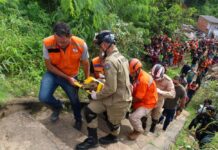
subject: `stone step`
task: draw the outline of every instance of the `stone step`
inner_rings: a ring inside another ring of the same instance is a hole
[[[132,133],[133,129],[128,119],[124,119],[123,121],[122,119],[121,125],[121,129],[119,137],[119,141],[123,144],[128,146],[130,148],[134,150],[141,150],[144,146],[150,142],[155,138],[156,138],[157,135],[153,134],[150,134],[148,137],[147,134],[149,132],[145,132],[145,134],[141,134],[135,141],[132,141],[128,140],[127,136],[131,131]],[[105,132],[109,132],[109,128],[108,130],[107,125],[105,121],[100,117],[99,119],[100,125],[100,129]],[[149,125],[150,123],[149,118],[148,120],[148,127],[151,125]]]
[[[176,140],[176,138],[180,131],[183,127],[186,120],[186,117],[190,114],[186,111],[183,111],[181,115],[176,118],[178,119],[174,119],[168,127],[166,131],[159,131],[159,136],[156,138],[152,140],[153,141],[147,144],[147,145],[143,147],[143,149],[148,150],[159,150],[161,149],[166,150],[170,149],[170,147]],[[158,125],[158,126],[160,130],[160,125]]]
[[[146,132],[138,137],[135,141],[131,141],[127,139],[127,135],[133,130],[132,127],[127,119],[122,120],[121,127],[121,131],[119,137],[119,143],[111,144],[106,146],[102,145],[95,149],[119,150],[123,149],[128,150],[137,150],[146,149],[144,150],[151,149],[168,149],[169,147],[176,138],[176,136],[182,128],[185,121],[186,116],[188,115],[186,111],[183,111],[182,115],[181,115],[175,120],[171,123],[166,132],[162,131],[162,124],[157,125],[157,128],[155,134],[148,132],[151,122],[151,118],[148,118],[147,127]],[[72,148],[77,144],[84,140],[87,134],[86,125],[86,121],[83,122],[83,126],[81,132],[72,128],[74,122],[73,115],[68,112],[62,112],[60,116],[60,120],[54,124],[49,121],[49,117],[51,113],[50,109],[44,108],[34,116],[35,118],[46,126],[56,137],[60,139],[65,143]],[[109,131],[106,123],[101,114],[97,122],[99,123],[98,134],[99,137],[106,136]]]
[[[33,119],[31,115],[29,113],[22,111],[20,111],[12,114],[0,120],[0,150],[53,150],[69,150],[73,149],[71,148],[59,139],[43,125],[37,121]]]
[[[186,118],[189,114],[188,112],[184,111],[183,111],[181,115],[171,123],[167,129],[167,131],[163,131],[162,129],[163,125],[162,124],[158,124],[156,127],[156,129],[155,133],[153,133],[149,132],[150,127],[151,123],[151,118],[149,117],[147,121],[147,127],[145,133],[140,135],[135,141],[131,141],[127,139],[127,136],[133,129],[128,119],[126,119],[122,120],[121,127],[121,131],[119,136],[120,142],[134,150],[139,150],[143,149],[147,150],[164,149],[170,149],[170,145],[171,145],[175,142],[176,138],[179,133],[180,130],[182,129],[185,122]],[[105,121],[100,117],[100,129],[105,132],[108,132],[108,129]]]
[[[49,121],[49,117],[51,113],[50,109],[44,108],[38,113],[34,115],[35,118],[47,127],[50,131],[54,133],[54,135],[61,139],[65,143],[69,146],[72,147],[79,143],[80,143],[80,141],[85,139],[86,136],[84,138],[83,135],[88,135],[87,134],[87,130],[86,128],[87,126],[85,121],[83,121],[83,124],[81,132],[77,130],[73,129],[73,125],[74,121],[73,116],[71,113],[67,112],[63,112],[61,113],[59,118],[60,118],[56,123],[52,123]],[[115,150],[113,149],[120,150],[124,150],[122,149],[129,150],[133,150],[129,146],[121,142],[117,142],[117,143],[112,144],[104,146],[105,145],[101,145],[100,147],[94,149],[100,150],[98,149]],[[99,120],[99,127],[97,131],[98,132],[98,136],[101,137],[106,136],[109,131],[106,126],[107,126],[105,121],[100,117]],[[72,141],[72,139],[75,139],[75,137],[79,139],[79,141],[77,140]],[[105,129],[104,131],[100,129]],[[66,135],[67,133],[67,137]]]
[[[49,130],[58,138],[62,140],[62,142],[69,146],[69,147],[74,148],[77,144],[82,142],[83,140],[87,138],[87,133],[86,126],[87,125],[83,124],[81,132],[73,128],[74,121],[73,116],[71,113],[63,111],[60,115],[58,121],[54,123],[51,122],[49,118],[51,113],[52,113],[51,110],[47,109],[48,108],[43,108],[41,111],[34,115],[34,118],[40,122]],[[93,150],[104,150],[104,148],[100,146],[96,148],[93,148]]]

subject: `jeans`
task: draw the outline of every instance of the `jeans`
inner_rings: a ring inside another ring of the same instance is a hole
[[[168,58],[168,62],[170,66],[173,65],[173,56],[172,58]]]
[[[164,119],[164,115],[166,118],[163,125],[163,130],[167,130],[166,129],[170,123],[173,119],[176,111],[176,109],[164,109],[163,113],[162,111],[162,116],[160,117],[159,122],[160,122]]]
[[[78,88],[71,85],[67,80],[52,73],[47,71],[44,75],[41,81],[40,91],[39,92],[39,100],[44,103],[50,106],[54,109],[58,109],[62,108],[62,104],[61,101],[56,99],[53,95],[58,86],[62,86],[61,87],[65,92],[69,98],[70,100],[71,106],[74,113],[74,118],[75,116],[76,121],[81,121],[81,107],[78,95]]]

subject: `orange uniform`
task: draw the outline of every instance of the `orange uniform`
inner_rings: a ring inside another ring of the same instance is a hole
[[[101,57],[94,57],[96,58],[92,59],[92,61],[94,72],[94,76],[95,78],[99,78],[100,76],[100,74],[104,74],[104,68],[102,63],[103,63],[100,58]]]
[[[58,69],[64,73],[69,76],[75,76],[78,74],[80,65],[80,60],[84,50],[85,44],[85,42],[81,39],[75,36],[73,36],[72,35],[70,44],[65,51],[63,50],[58,46],[54,36],[53,34],[52,36],[48,37],[43,40],[45,47],[48,51],[49,58],[51,61],[52,65],[53,65],[58,68]]]
[[[173,53],[173,63],[174,65],[178,64],[179,59],[179,55],[180,55],[178,51],[176,50],[174,50]]]
[[[157,90],[155,82],[154,82],[152,77],[147,73],[145,71],[141,70],[136,81],[133,84],[133,99],[136,99],[134,100],[133,101],[133,109],[136,109],[140,107],[150,108],[154,108],[155,107],[158,100],[158,97]]]

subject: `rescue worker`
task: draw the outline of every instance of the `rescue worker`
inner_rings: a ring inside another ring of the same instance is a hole
[[[211,142],[212,138],[216,135],[215,134],[218,130],[218,121],[216,117],[216,110],[214,106],[211,105],[206,108],[206,112],[199,113],[194,119],[193,119],[188,127],[189,131],[190,130],[194,127],[195,129],[199,123],[201,125],[196,129],[195,134],[196,137],[199,142],[200,149],[201,148],[207,143]]]
[[[101,91],[97,93],[92,91],[90,104],[84,109],[84,113],[87,123],[88,134],[88,138],[81,143],[76,146],[76,150],[80,150],[92,148],[98,146],[98,141],[102,144],[107,144],[114,143],[118,141],[118,136],[120,129],[121,120],[125,118],[126,113],[128,112],[131,105],[132,98],[131,95],[131,85],[129,77],[129,67],[128,60],[124,56],[120,54],[115,44],[116,43],[114,34],[107,30],[106,31],[102,31],[95,36],[95,42],[104,53],[105,60],[104,64],[105,82],[104,87]],[[111,132],[107,136],[103,137],[98,140],[97,131],[98,123],[97,115],[105,111],[107,112],[108,120],[107,124]]]
[[[190,69],[191,71],[191,67],[187,61],[183,66],[180,72],[180,75],[184,74],[185,77]]]
[[[210,99],[205,99],[203,104],[200,104],[200,108],[197,110],[197,114],[199,114],[205,112],[206,112],[206,108],[210,106],[212,106],[212,100]]]
[[[192,98],[196,92],[199,86],[196,82],[197,81],[192,81],[194,82],[190,82],[192,83],[188,85],[187,90],[188,101],[186,103],[186,108],[190,102],[192,99]]]
[[[159,123],[163,121],[165,117],[165,120],[163,126],[163,130],[165,131],[170,123],[173,120],[176,110],[182,111],[185,106],[187,94],[185,89],[180,83],[180,77],[176,75],[173,79],[174,86],[175,86],[176,95],[174,99],[165,99],[164,105],[163,107],[164,109],[161,116],[159,120]],[[180,111],[179,115],[181,113]],[[177,114],[178,116],[178,113]]]
[[[135,140],[140,134],[144,132],[144,130],[142,126],[141,118],[145,116],[155,107],[158,100],[158,97],[157,90],[155,82],[151,76],[143,70],[142,69],[142,64],[138,59],[134,58],[130,61],[129,65],[130,75],[132,77],[133,81],[133,92],[132,94],[133,98],[133,102],[132,106],[134,112],[129,115],[129,120],[131,124],[133,127],[134,131],[129,134],[128,137],[131,140]]]
[[[104,76],[104,71],[103,67],[104,61],[104,56],[102,56],[103,52],[100,51],[99,56],[96,57],[92,59],[90,66],[90,75],[96,78],[97,79],[102,79],[106,78]]]
[[[100,50],[99,52],[99,56],[96,57],[92,59],[90,66],[90,75],[102,82],[104,83],[105,82],[104,67],[104,52]],[[106,110],[104,113],[103,111],[103,114],[105,121],[108,121],[108,118]]]
[[[179,56],[180,54],[178,50],[176,48],[173,52],[173,65],[176,66],[178,64],[179,60]]]
[[[94,77],[94,78],[103,83],[105,82],[104,70],[103,69],[104,59],[102,55],[101,57],[102,51],[101,53],[100,51],[99,56],[97,56],[94,58],[92,60],[90,64],[90,76]],[[93,82],[89,84],[84,86],[84,88],[90,90],[88,91],[97,90],[98,83],[97,82]]]
[[[70,27],[65,23],[60,22],[55,25],[53,29],[54,34],[48,37],[43,40],[43,56],[45,61],[45,65],[47,70],[42,79],[39,94],[39,100],[52,108],[53,112],[51,115],[50,119],[53,123],[58,120],[60,112],[63,107],[62,102],[54,97],[53,94],[59,85],[66,93],[70,100],[75,119],[75,123],[74,127],[80,131],[82,124],[81,109],[80,102],[78,96],[78,88],[74,86],[74,82],[76,81],[79,70],[80,64],[82,64],[85,77],[89,77],[89,63],[88,59],[89,55],[87,46],[84,40],[83,40],[78,37],[72,35],[70,31]]]
[[[160,116],[162,108],[164,104],[164,99],[168,98],[172,99],[175,98],[175,88],[173,82],[171,78],[165,74],[165,70],[163,66],[159,64],[157,64],[153,66],[151,73],[152,76],[155,81],[157,87],[158,97],[158,102],[156,106],[152,111],[151,114],[152,122],[150,130],[150,132],[155,132],[156,124],[158,123]]]
[[[207,72],[208,68],[212,63],[211,59],[203,57],[201,61],[199,63],[198,71],[200,75],[201,73],[204,77]]]
[[[172,48],[170,47],[168,47],[167,51],[168,65],[171,66],[173,65],[173,55]]]

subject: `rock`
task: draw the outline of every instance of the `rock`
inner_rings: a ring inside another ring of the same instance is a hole
[[[69,147],[59,139],[55,137],[52,133],[41,124],[33,119],[28,113],[24,112],[17,112],[15,113],[10,115],[0,120],[0,149],[3,150],[56,150],[70,150],[71,148]]]

